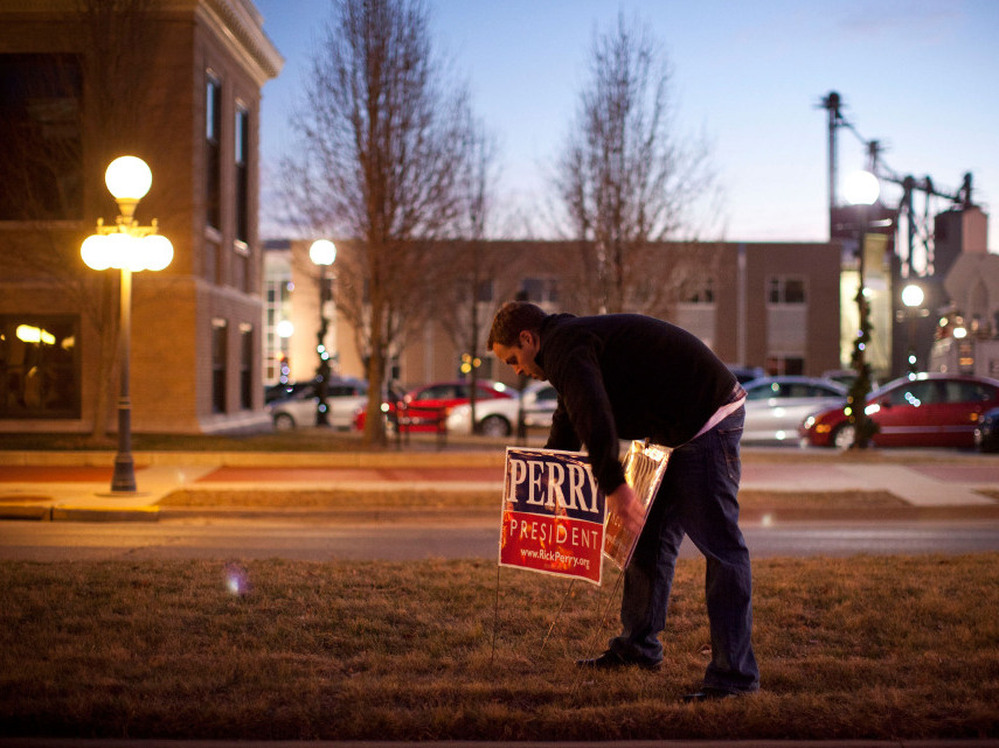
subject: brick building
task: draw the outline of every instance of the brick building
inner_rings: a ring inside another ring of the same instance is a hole
[[[704,251],[711,254],[710,270],[696,292],[689,293],[662,316],[694,332],[729,364],[764,368],[771,373],[818,375],[841,366],[841,248],[839,243],[758,243],[726,242],[706,245]],[[277,241],[269,243],[266,278],[268,289],[265,362],[270,362],[264,381],[272,384],[278,376],[277,358],[286,358],[292,380],[309,379],[316,372],[317,273],[307,260],[309,241]],[[561,242],[527,241],[488,241],[483,251],[499,260],[489,263],[495,270],[479,303],[480,345],[484,342],[493,313],[501,303],[519,294],[549,310],[580,313],[572,268],[571,245]],[[398,358],[398,378],[403,387],[458,377],[462,353],[438,323],[431,322],[413,333]],[[334,353],[338,373],[347,376],[365,376],[350,327],[331,310],[334,323],[325,345]],[[498,365],[492,356],[484,356],[480,376],[515,383],[508,367]],[[667,244],[658,248],[664,258],[678,247]],[[649,268],[649,277],[656,283],[654,274],[670,263]],[[290,335],[283,337],[276,332],[283,321]]]
[[[259,103],[263,84],[278,74],[284,61],[262,30],[262,19],[250,0],[162,0],[111,16],[106,4],[58,0],[8,0],[0,6],[0,128],[6,156],[0,168],[0,354],[0,432],[90,432],[104,418],[113,431],[116,389],[117,371],[114,360],[115,315],[107,301],[118,293],[115,271],[94,272],[83,265],[78,248],[100,217],[111,223],[117,211],[103,184],[103,170],[112,157],[128,153],[142,157],[153,171],[153,186],[135,212],[140,224],[158,218],[160,232],[173,242],[174,260],[163,272],[134,274],[132,303],[131,392],[133,429],[146,432],[224,432],[262,425],[262,253],[257,236]]]

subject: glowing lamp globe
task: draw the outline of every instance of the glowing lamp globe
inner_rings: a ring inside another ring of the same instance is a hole
[[[332,265],[335,260],[337,251],[333,242],[325,239],[321,239],[312,243],[309,250],[309,255],[312,262],[317,265],[326,266]]]
[[[877,200],[880,193],[880,187],[878,179],[875,175],[867,171],[857,171],[848,175],[843,183],[844,194],[848,202],[853,205],[871,205]]]
[[[143,160],[134,156],[123,156],[113,160],[106,169],[105,176],[105,183],[110,193],[118,200],[140,200],[147,194],[151,186],[152,180],[151,170]]]
[[[913,308],[921,306],[924,300],[924,293],[921,287],[915,284],[909,284],[903,288],[901,295],[903,303],[906,307]]]
[[[145,269],[152,271],[159,271],[164,269],[171,263],[174,253],[172,244],[168,238],[159,234],[152,234],[144,237],[140,240]]]
[[[85,264],[89,267],[100,272],[110,267],[110,260],[109,255],[106,249],[106,235],[94,234],[86,238],[81,246],[81,256]]]
[[[106,236],[103,245],[107,254],[107,260],[111,268],[118,269],[133,269],[136,264],[137,247],[138,241],[129,234],[119,233],[113,233]]]

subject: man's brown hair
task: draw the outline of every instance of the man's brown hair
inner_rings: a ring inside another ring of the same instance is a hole
[[[543,309],[531,303],[522,301],[512,301],[504,304],[495,315],[486,345],[487,350],[492,350],[494,343],[509,347],[514,346],[518,341],[520,332],[526,330],[536,333],[540,330],[541,323],[548,315]]]

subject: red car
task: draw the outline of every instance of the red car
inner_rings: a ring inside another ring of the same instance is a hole
[[[989,378],[931,373],[923,373],[911,378],[905,377],[892,381],[869,395],[865,412],[877,425],[878,429],[871,443],[881,447],[975,447],[974,430],[986,410],[999,406],[999,381]],[[805,419],[801,428],[802,437],[808,444],[846,449],[853,444],[854,430],[842,406],[821,411]]]
[[[428,384],[411,390],[404,395],[402,399],[404,413],[400,413],[400,417],[404,417],[410,431],[419,432],[434,432],[441,428],[451,407],[469,402],[471,391],[471,383],[464,381],[454,381]],[[499,382],[480,380],[477,384],[477,400],[514,397],[514,391]],[[396,402],[387,402],[382,404],[382,409],[389,417],[391,424],[398,410]],[[355,416],[355,426],[362,431],[366,421],[366,411],[362,410]]]

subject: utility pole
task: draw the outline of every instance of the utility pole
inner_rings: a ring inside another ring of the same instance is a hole
[[[838,206],[837,191],[838,173],[837,130],[843,123],[841,112],[841,97],[837,92],[833,91],[822,99],[822,105],[827,111],[828,143],[828,190],[829,202],[830,238],[834,233],[834,209]]]

